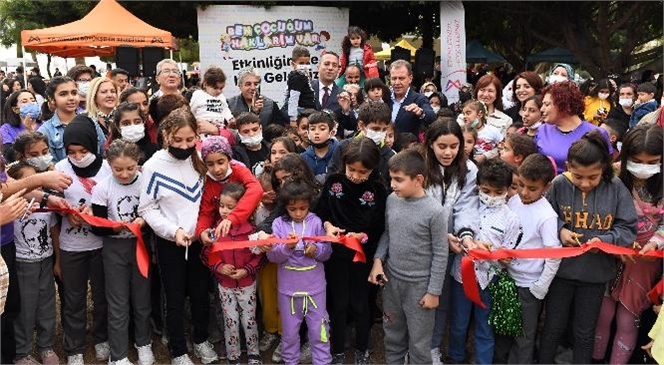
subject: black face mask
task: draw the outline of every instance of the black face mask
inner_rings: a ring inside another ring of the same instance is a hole
[[[315,143],[311,141],[310,140],[310,145],[314,146],[313,147],[318,149],[326,147],[329,143],[330,141],[329,139],[325,141],[320,143]]]
[[[171,155],[177,159],[181,160],[185,160],[191,156],[194,152],[195,150],[195,146],[190,148],[184,149],[171,146],[168,146],[168,151]]]

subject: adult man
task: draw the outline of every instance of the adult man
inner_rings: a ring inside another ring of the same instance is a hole
[[[121,68],[118,68],[111,70],[111,78],[117,86],[118,90],[118,94],[124,91],[130,86],[129,81],[129,75],[127,71]]]
[[[337,133],[337,137],[343,137],[343,129],[355,131],[357,128],[357,121],[353,113],[350,113],[350,98],[338,98],[340,88],[334,83],[339,71],[339,57],[336,53],[326,51],[321,57],[318,66],[318,80],[312,80],[312,88],[314,89],[316,108],[318,110],[328,109],[334,112],[339,126]]]
[[[411,89],[411,84],[413,79],[412,68],[409,62],[402,60],[395,60],[390,67],[390,80],[392,91],[392,118],[397,133],[409,133],[417,135],[421,126],[431,124],[435,119],[435,114],[429,103],[427,98]]]
[[[361,75],[361,71],[358,65],[356,64],[350,64],[346,69],[344,76],[345,75],[346,84],[360,84]]]
[[[269,124],[274,123],[282,125],[288,125],[289,120],[280,110],[276,102],[264,95],[260,94],[259,89],[261,80],[261,76],[258,71],[251,67],[247,67],[240,70],[238,74],[238,86],[241,93],[228,99],[228,104],[231,111],[236,119],[242,112],[251,112],[258,115],[263,129]]]

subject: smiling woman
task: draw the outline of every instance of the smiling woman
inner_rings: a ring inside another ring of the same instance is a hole
[[[110,120],[109,116],[112,111],[118,104],[118,96],[117,89],[112,80],[104,77],[99,77],[91,81],[89,93],[88,92],[86,101],[87,111],[87,115],[98,124],[106,137],[109,135],[109,128]]]

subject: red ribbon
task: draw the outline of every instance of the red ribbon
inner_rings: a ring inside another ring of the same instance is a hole
[[[61,209],[50,209],[48,210],[58,212],[64,215],[71,214],[79,217],[92,226],[107,228],[126,228],[132,232],[136,237],[137,241],[136,248],[136,261],[141,275],[147,278],[150,260],[148,253],[143,240],[143,236],[139,225],[135,223],[120,222],[82,213],[72,208],[65,208]]]
[[[664,295],[664,279],[661,279],[653,288],[649,291],[647,295],[651,302],[655,305],[659,305],[663,304],[661,298],[663,293]]]
[[[248,248],[259,245],[272,245],[280,243],[288,244],[297,243],[300,239],[289,239],[269,238],[269,239],[249,241],[228,241],[216,242],[211,249],[211,254],[226,250]],[[364,253],[360,242],[356,237],[342,235],[338,238],[334,238],[326,236],[303,237],[303,241],[324,242],[336,243],[355,251],[353,262],[366,262],[366,257]]]
[[[499,249],[491,251],[476,249],[471,250],[462,258],[461,267],[461,272],[464,292],[468,299],[485,309],[486,305],[481,300],[476,278],[475,274],[474,263],[475,260],[497,260],[509,258],[528,259],[549,259],[575,257],[584,254],[593,249],[597,249],[603,252],[614,255],[637,256],[641,257],[664,258],[664,251],[658,250],[650,251],[644,254],[639,254],[639,251],[626,247],[622,247],[607,243],[601,242],[585,244],[580,247],[545,248],[535,249]]]

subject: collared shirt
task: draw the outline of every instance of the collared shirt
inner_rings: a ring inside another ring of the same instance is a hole
[[[395,122],[396,118],[401,107],[404,101],[407,97],[410,91],[410,87],[408,87],[406,93],[402,99],[398,100],[395,97],[395,95],[393,91],[391,93],[391,98],[393,102],[392,109],[391,122]]]
[[[324,85],[319,79],[319,102],[322,108],[326,107],[323,104],[323,97],[325,93],[325,92],[324,88],[327,87],[329,95],[331,96],[332,92],[333,84],[332,82],[329,86]]]

